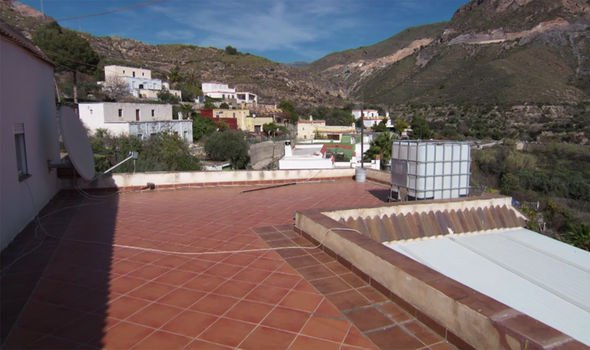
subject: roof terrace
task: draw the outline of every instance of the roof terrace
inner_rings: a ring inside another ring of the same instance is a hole
[[[449,349],[453,346],[397,303],[355,274],[355,268],[328,254],[294,231],[294,212],[316,208],[344,208],[382,205],[388,188],[375,183],[358,184],[349,180],[330,180],[319,183],[303,183],[263,190],[259,187],[243,186],[117,193],[60,192],[38,217],[2,254],[1,293],[2,347],[6,349],[26,348],[243,349]],[[305,247],[294,249],[270,250],[278,247]]]

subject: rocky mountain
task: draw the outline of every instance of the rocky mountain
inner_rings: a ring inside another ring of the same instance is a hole
[[[286,99],[294,101],[299,105],[341,105],[347,102],[360,100],[385,106],[397,104],[490,104],[517,105],[525,103],[548,104],[570,104],[590,100],[590,4],[588,0],[472,0],[456,11],[451,21],[410,28],[377,44],[330,54],[310,64],[284,65],[249,54],[230,55],[223,50],[185,45],[150,45],[130,39],[85,35],[106,64],[130,64],[153,69],[156,76],[164,77],[177,65],[181,73],[195,81],[213,80],[226,82],[240,89],[252,91],[259,94],[263,102],[274,103]],[[49,20],[36,11],[13,0],[0,0],[0,18],[29,35],[40,25]]]
[[[263,103],[277,103],[282,100],[291,100],[303,105],[344,105],[344,98],[324,84],[320,84],[310,77],[309,73],[294,66],[280,64],[258,56],[240,53],[236,54],[227,54],[224,50],[186,45],[149,45],[135,40],[116,37],[96,37],[86,33],[79,33],[88,40],[93,48],[102,57],[101,64],[124,64],[152,69],[155,76],[165,79],[174,67],[179,67],[181,75],[187,77],[196,82],[211,81],[225,82],[236,88],[257,93]],[[37,28],[54,20],[15,0],[0,0],[0,19],[17,28],[30,39]]]
[[[374,103],[388,105],[404,103],[431,104],[503,104],[542,103],[549,104],[576,103],[590,99],[590,3],[586,0],[472,0],[457,11],[449,23],[410,29],[374,46],[332,54],[309,66],[344,95]],[[385,45],[386,50],[375,50]]]

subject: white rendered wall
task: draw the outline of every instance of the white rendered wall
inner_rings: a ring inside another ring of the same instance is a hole
[[[138,78],[151,79],[151,70],[132,67],[114,65],[104,66],[105,80],[114,77],[134,77]]]
[[[150,122],[128,123],[128,131],[130,135],[139,136],[140,134],[142,139],[148,137],[153,134],[164,132],[174,133],[181,137],[186,143],[193,143],[193,139],[192,120],[174,120],[172,121],[162,121]]]
[[[97,105],[102,105],[101,114],[94,113],[91,115],[99,119],[101,116],[105,123],[116,122],[136,122],[136,110],[139,109],[140,113],[139,121],[155,121],[172,120],[172,105],[168,104],[127,103],[105,102],[101,103],[83,103],[79,104],[80,114],[81,118],[84,117],[84,121],[89,114],[88,107],[98,111]],[[118,117],[118,110],[122,109],[122,116]],[[153,110],[154,116],[151,115]]]
[[[13,42],[0,36],[0,165],[0,249],[5,248],[23,228],[27,225],[58,191],[57,171],[48,169],[47,161],[59,162],[59,150],[53,75],[53,68]],[[24,124],[28,171],[31,176],[21,181],[18,179],[14,132],[15,124]]]

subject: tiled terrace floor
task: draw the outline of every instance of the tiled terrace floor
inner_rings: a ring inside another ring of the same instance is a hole
[[[246,188],[221,188],[135,193],[88,198],[75,194],[60,194],[41,216],[41,226],[32,225],[3,253],[1,283],[2,348],[123,348],[146,349],[282,349],[428,348],[449,347],[423,325],[404,312],[320,250],[258,251],[235,254],[193,255],[194,252],[260,249],[290,241],[309,246],[308,242],[294,235],[292,228],[294,211],[312,208],[336,208],[380,204],[381,200],[372,194],[384,189],[378,185],[339,181],[319,184],[301,184],[242,194]],[[182,252],[186,255],[132,249],[124,246],[138,246],[150,249]]]

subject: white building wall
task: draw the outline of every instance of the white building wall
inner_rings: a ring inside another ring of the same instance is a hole
[[[192,120],[173,120],[171,121],[143,122],[135,123],[128,123],[128,131],[130,135],[137,136],[144,139],[154,134],[157,134],[163,132],[167,132],[176,134],[188,143],[192,143],[193,139]]]
[[[0,249],[4,249],[14,238],[37,214],[59,190],[56,171],[48,169],[48,161],[59,162],[58,130],[56,116],[53,68],[24,49],[0,35],[0,178]],[[28,172],[31,176],[20,181],[17,172],[17,161],[15,139],[15,128],[20,124],[24,127]]]
[[[371,109],[366,109],[362,110],[364,117],[377,117],[379,116],[379,112],[377,110]],[[355,118],[355,119],[359,119],[361,116],[361,111],[359,108],[358,110],[354,110],[353,109],[352,114]]]
[[[172,105],[168,104],[127,103],[109,102],[101,103],[83,103],[79,104],[80,116],[84,121],[87,114],[97,118],[102,118],[106,123],[115,122],[157,121],[172,120]],[[137,120],[137,110],[139,110],[139,120]],[[98,108],[97,105],[102,105],[102,109]],[[121,116],[119,116],[119,110],[121,110]]]
[[[151,70],[132,67],[114,65],[104,66],[105,78],[107,81],[109,77],[134,77],[138,78],[151,79]]]

